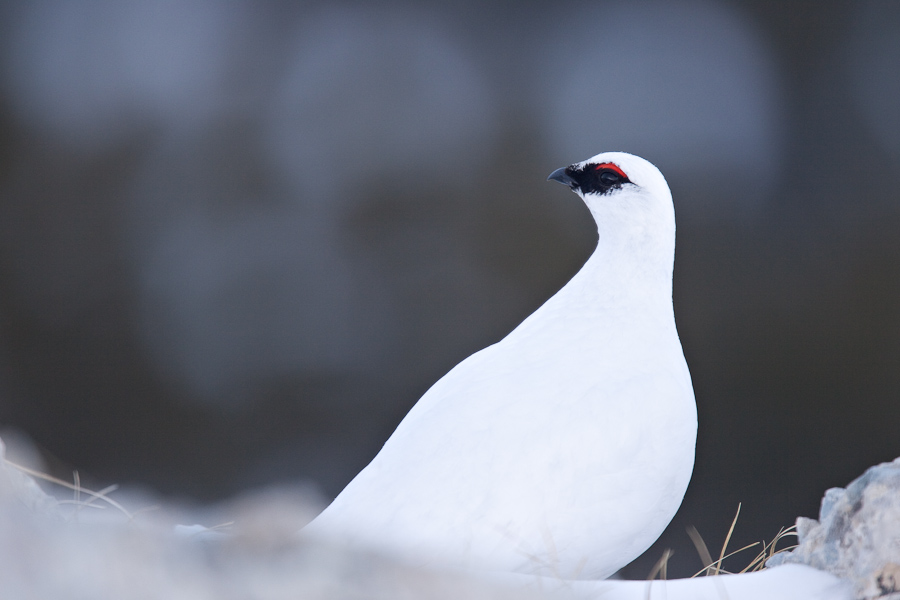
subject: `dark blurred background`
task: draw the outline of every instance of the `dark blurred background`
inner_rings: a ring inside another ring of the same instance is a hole
[[[76,467],[93,482],[147,485],[167,495],[210,501],[271,482],[313,479],[331,497],[363,466],[422,393],[459,360],[502,337],[572,276],[593,249],[595,225],[577,198],[545,178],[551,170],[609,149],[638,153],[661,167],[673,190],[678,221],[675,315],[695,384],[700,424],[695,474],[681,511],[659,543],[624,572],[644,578],[665,547],[675,548],[668,576],[690,575],[702,566],[684,530],[693,523],[717,554],[739,501],[744,504],[732,547],[771,537],[799,515],[815,516],[825,488],[845,485],[870,465],[900,456],[900,3],[891,1],[579,2],[286,2],[22,2],[0,3],[0,424],[29,434],[57,473]]]

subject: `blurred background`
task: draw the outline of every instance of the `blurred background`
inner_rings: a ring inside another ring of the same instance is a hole
[[[144,485],[170,496],[208,502],[272,482],[313,481],[329,499],[366,464],[421,393],[462,358],[502,337],[570,278],[594,249],[595,225],[577,197],[545,178],[552,170],[608,149],[634,152],[654,162],[671,182],[678,222],[674,299],[678,326],[695,385],[700,423],[696,469],[682,509],[660,541],[623,574],[644,578],[666,547],[675,549],[668,576],[689,576],[702,567],[684,528],[695,524],[716,555],[739,502],[744,504],[732,546],[770,538],[800,515],[815,516],[825,488],[845,485],[869,466],[900,454],[900,2],[746,0],[730,2],[403,2],[22,2],[0,3],[0,425],[30,435],[51,471],[67,479],[76,467],[88,482]]]

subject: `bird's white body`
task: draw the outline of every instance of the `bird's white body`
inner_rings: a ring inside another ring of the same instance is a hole
[[[648,161],[623,153],[605,153],[578,164],[613,163],[628,174],[627,184],[602,194],[581,194],[598,223],[599,246],[576,276],[504,339],[467,358],[436,383],[411,410],[375,458],[304,531],[389,551],[417,563],[532,573],[569,578],[606,578],[652,545],[677,511],[692,473],[697,423],[692,385],[675,326],[671,292],[675,226],[672,199],[663,176]]]

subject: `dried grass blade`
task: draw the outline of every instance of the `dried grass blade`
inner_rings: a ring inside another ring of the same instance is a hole
[[[702,564],[706,565],[705,567],[692,576],[692,578],[697,576],[704,572],[708,575],[713,562],[713,560],[707,546],[696,528],[692,525],[686,528],[687,533],[692,541],[700,557]]]
[[[4,459],[5,464],[33,477],[47,481],[78,492],[86,494],[96,499],[102,500],[122,512],[130,521],[134,517],[119,503],[104,494],[91,491],[81,487],[77,484],[73,485],[63,480],[57,478],[25,467]]]
[[[720,554],[718,561],[716,562],[714,574],[719,574],[721,571],[721,566],[724,559],[726,550],[736,525],[737,520],[738,520],[741,508],[741,503],[739,502],[736,514],[734,518],[727,534],[723,545]]]
[[[674,551],[670,549],[665,549],[661,557],[654,566],[647,578],[647,580],[654,580],[658,574],[660,575],[660,579],[665,580],[667,576],[667,565],[669,560],[674,553]]]

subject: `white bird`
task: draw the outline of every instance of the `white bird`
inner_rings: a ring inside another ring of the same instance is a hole
[[[548,177],[567,185],[583,199],[597,223],[600,238],[592,256],[567,284],[502,340],[468,357],[432,386],[410,411],[371,462],[303,532],[390,552],[416,564],[495,570],[582,579],[605,578],[644,552],[660,535],[681,505],[693,468],[697,421],[692,384],[675,326],[672,297],[675,232],[674,209],[668,185],[658,169],[642,158],[612,151],[556,171]]]

